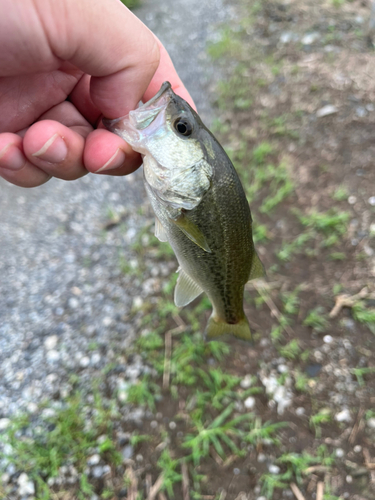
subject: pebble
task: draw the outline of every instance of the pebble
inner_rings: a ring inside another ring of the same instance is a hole
[[[305,35],[303,37],[301,41],[303,45],[310,45],[312,44],[319,39],[321,35],[317,32],[313,32]]]
[[[356,453],[360,453],[362,450],[362,446],[358,445],[356,445],[355,447],[354,445],[353,451]]]
[[[17,481],[18,485],[19,485],[18,492],[19,495],[22,496],[34,495],[35,493],[35,487],[33,481],[31,481],[26,473],[21,473]]]
[[[96,465],[100,463],[101,458],[99,454],[95,454],[91,456],[87,459],[87,464],[90,466]]]
[[[156,429],[158,426],[158,422],[155,420],[154,420],[150,422],[150,426],[152,429]]]
[[[341,458],[343,457],[345,453],[343,449],[339,448],[337,448],[335,452],[335,454],[337,458]]]
[[[332,105],[326,105],[321,108],[316,112],[316,116],[319,117],[324,117],[338,112],[338,108],[336,106]]]
[[[352,205],[354,205],[357,201],[357,197],[353,195],[351,196],[349,196],[348,199],[348,203]]]
[[[5,473],[1,476],[1,480],[3,484],[7,484],[10,480],[10,475],[7,473]]]
[[[351,475],[347,475],[346,477],[346,481],[349,485],[350,484],[353,482],[353,479]]]
[[[51,350],[55,348],[58,342],[58,337],[57,335],[53,335],[47,337],[44,342],[44,345],[47,351]]]
[[[371,429],[375,429],[375,418],[371,418],[367,420],[367,426]]]
[[[303,416],[305,413],[305,408],[303,407],[298,407],[295,412],[297,416]]]
[[[368,201],[371,206],[375,206],[375,196],[371,196],[368,200]]]
[[[269,465],[268,469],[271,474],[279,474],[280,472],[280,467],[276,466],[278,465],[270,464],[272,465]]]
[[[103,476],[104,474],[103,466],[98,466],[93,467],[92,472],[92,476],[96,478],[99,478]]]
[[[246,389],[248,389],[252,384],[252,377],[251,375],[247,375],[241,380],[240,384],[241,388]]]
[[[256,400],[253,397],[249,396],[244,402],[244,406],[248,409],[250,409],[254,408]]]
[[[132,458],[133,457],[134,451],[133,446],[129,444],[124,447],[121,452],[124,460],[128,460]]]
[[[171,421],[169,424],[169,428],[172,430],[176,429],[177,425],[174,421]]]
[[[233,474],[235,475],[239,475],[240,473],[240,469],[238,468],[234,468],[233,470]]]
[[[142,454],[137,454],[136,457],[136,461],[138,462],[142,462],[144,458]]]
[[[345,409],[335,415],[335,420],[338,422],[349,422],[352,420],[350,412],[348,409]]]
[[[260,496],[262,497],[257,497],[257,499],[255,500],[266,500],[268,499],[264,496]]]
[[[266,456],[265,454],[261,453],[259,453],[257,459],[258,462],[261,463],[265,462],[267,457]]]
[[[363,106],[358,106],[356,109],[356,115],[361,118],[366,116],[367,115],[367,111],[366,108],[362,107]]]
[[[9,426],[11,421],[10,420],[9,418],[1,418],[0,421],[0,431],[4,430]]]
[[[88,367],[90,363],[90,358],[87,356],[83,356],[79,361],[80,366],[84,368]]]
[[[60,359],[60,355],[58,351],[54,350],[49,350],[46,355],[48,361],[52,362],[56,362]]]
[[[332,343],[333,341],[333,337],[330,335],[326,335],[323,337],[323,341],[328,344]]]

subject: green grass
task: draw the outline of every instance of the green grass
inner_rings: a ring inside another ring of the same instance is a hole
[[[309,311],[306,317],[303,322],[303,325],[310,327],[316,332],[321,333],[326,332],[329,327],[329,322],[326,316],[325,309],[319,306]]]
[[[87,428],[87,416],[82,397],[78,392],[65,400],[61,409],[55,411],[54,415],[46,419],[39,431],[35,430],[33,438],[23,433],[31,425],[31,418],[25,414],[14,418],[10,427],[0,438],[11,446],[13,451],[10,455],[2,456],[15,465],[17,470],[26,472],[30,478],[36,483],[38,491],[38,500],[47,500],[53,497],[46,480],[58,476],[60,466],[70,463],[77,469],[80,477],[80,489],[77,493],[77,498],[82,499],[88,494],[92,494],[93,490],[88,478],[84,471],[87,459],[93,448],[98,447],[98,436],[106,435],[106,439],[100,442],[99,453],[106,461],[115,465],[121,463],[121,459],[111,438],[112,432],[113,408],[104,405],[99,393],[94,391],[93,418],[94,424],[92,428]]]

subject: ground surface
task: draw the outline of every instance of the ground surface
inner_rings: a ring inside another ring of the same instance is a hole
[[[200,336],[211,309],[205,298],[180,311],[171,304],[176,262],[167,245],[158,243],[152,235],[153,217],[143,193],[139,174],[119,182],[92,176],[70,184],[56,182],[33,192],[1,185],[2,213],[11,214],[0,228],[4,251],[1,265],[0,324],[0,426],[5,437],[0,465],[4,472],[0,494],[8,498],[130,498],[244,500],[293,498],[374,500],[375,496],[375,172],[373,159],[375,124],[375,56],[365,32],[368,9],[359,2],[290,1],[237,4],[235,12],[215,2],[145,4],[138,13],[165,43],[204,116],[213,121],[214,130],[231,157],[243,181],[254,217],[254,236],[268,275],[266,282],[248,283],[245,308],[255,337],[252,346],[232,339],[205,344]],[[14,415],[19,409],[27,411],[20,418]],[[208,103],[217,104],[213,114]]]

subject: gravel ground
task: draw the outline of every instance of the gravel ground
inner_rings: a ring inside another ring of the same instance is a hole
[[[2,218],[0,233],[2,256],[0,262],[0,418],[6,418],[21,409],[36,411],[38,402],[45,397],[58,398],[65,395],[68,376],[79,371],[81,379],[89,376],[91,370],[104,366],[110,359],[117,347],[123,347],[133,340],[133,326],[126,322],[126,315],[133,303],[133,297],[142,295],[142,283],[126,280],[119,267],[119,251],[125,257],[140,227],[144,226],[146,220],[136,213],[138,207],[146,202],[140,172],[123,179],[90,175],[77,181],[69,183],[55,179],[36,189],[27,190],[10,185],[0,179],[0,207]],[[209,123],[212,118],[208,86],[218,78],[207,59],[205,47],[208,40],[215,40],[217,23],[234,15],[231,9],[219,0],[205,1],[193,0],[188,3],[181,0],[166,0],[162,3],[145,1],[136,13],[160,38],[170,53],[179,73],[196,102],[204,120]],[[103,224],[109,219],[108,210],[124,216],[125,230],[123,235],[103,238]]]

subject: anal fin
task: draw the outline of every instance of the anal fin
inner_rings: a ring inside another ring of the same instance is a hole
[[[203,291],[201,287],[181,269],[174,292],[174,299],[176,307],[182,307],[188,304],[201,294]]]

